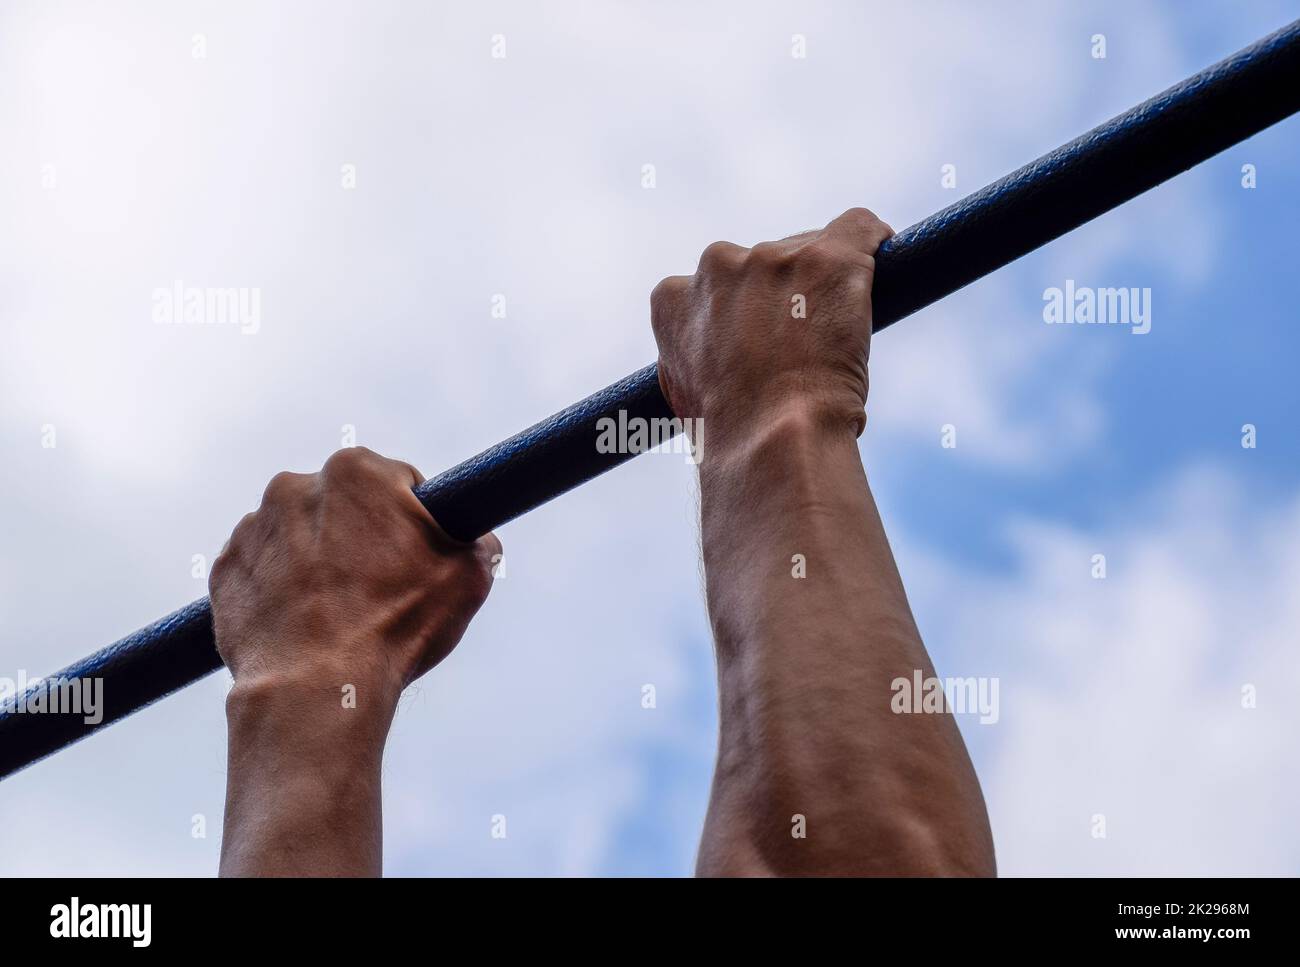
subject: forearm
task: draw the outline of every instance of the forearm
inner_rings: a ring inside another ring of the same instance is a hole
[[[382,870],[381,768],[384,739],[392,716],[387,703],[360,687],[355,705],[344,702],[340,685],[325,681],[309,685],[264,683],[251,687],[236,684],[227,702],[229,731],[227,796],[220,870],[222,876],[379,876]]]
[[[702,528],[710,616],[717,645],[720,698],[720,756],[699,859],[700,873],[992,873],[992,844],[978,783],[951,714],[897,715],[891,711],[891,681],[934,674],[916,627],[848,424],[816,423],[806,413],[791,412],[711,449],[701,469]],[[803,816],[805,838],[797,838],[796,816]]]

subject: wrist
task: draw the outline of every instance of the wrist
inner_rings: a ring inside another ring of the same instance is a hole
[[[811,398],[799,397],[766,407],[756,407],[743,413],[734,412],[731,420],[714,419],[704,423],[706,446],[702,448],[701,474],[717,471],[724,474],[751,465],[757,461],[773,461],[788,466],[815,465],[824,460],[827,454],[836,451],[851,450],[856,453],[856,440],[861,430],[864,418],[862,408],[829,403]]]
[[[380,759],[400,691],[380,676],[358,676],[345,670],[315,668],[311,670],[276,671],[239,676],[225,699],[231,755],[242,754],[261,755],[263,750],[285,750],[286,759],[317,770],[333,762]]]

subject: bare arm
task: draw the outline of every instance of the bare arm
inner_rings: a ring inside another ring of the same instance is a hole
[[[260,510],[244,518],[214,565],[210,581],[217,646],[235,681],[228,698],[228,781],[221,863],[221,875],[377,876],[382,870],[381,769],[384,745],[401,690],[451,652],[487,595],[499,542],[490,535],[467,547],[446,539],[411,491],[422,478],[413,468],[358,447],[336,453],[318,474],[279,474],[269,485]]]
[[[702,421],[700,486],[707,595],[719,673],[720,748],[698,863],[700,874],[993,874],[993,847],[980,787],[951,714],[895,714],[891,709],[893,679],[933,675],[861,463],[855,439],[864,426],[873,252],[891,231],[868,212],[857,208],[821,230],[749,249],[719,243],[707,249],[695,276],[666,279],[652,300],[663,387],[676,413]]]

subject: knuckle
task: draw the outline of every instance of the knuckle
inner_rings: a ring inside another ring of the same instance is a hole
[[[214,605],[224,599],[224,593],[230,573],[228,561],[223,560],[224,555],[215,559],[209,571],[208,580],[208,594]]]
[[[701,270],[705,272],[719,272],[732,271],[739,268],[744,261],[745,251],[742,247],[734,243],[719,240],[709,244],[702,252],[699,264]]]
[[[281,502],[289,498],[300,489],[300,476],[287,471],[281,471],[273,476],[265,488],[262,500],[263,505]]]
[[[224,549],[213,561],[208,572],[208,587],[211,596],[222,583],[228,563],[228,549]]]
[[[883,224],[873,212],[864,207],[857,206],[849,208],[839,217],[855,225],[866,228],[872,227],[878,224]]]
[[[756,245],[751,249],[747,260],[749,265],[760,270],[779,270],[788,267],[791,263],[793,250],[788,246],[776,241],[765,241]]]
[[[240,550],[244,542],[257,525],[258,517],[256,511],[245,514],[236,525],[227,544],[226,553],[235,553]]]
[[[846,227],[854,237],[878,245],[895,234],[893,229],[873,212],[866,208],[857,207],[849,209],[836,219],[836,223]]]
[[[426,480],[422,472],[415,466],[407,461],[393,461],[396,468],[399,472],[403,482],[411,487],[415,487]]]
[[[326,479],[349,479],[361,475],[373,455],[371,451],[360,446],[342,448],[334,452],[325,462],[322,472]]]
[[[246,544],[257,525],[257,516],[255,512],[249,512],[242,517],[233,530],[230,537],[214,559],[209,570],[209,588],[212,589],[220,586],[228,574],[231,566],[243,556]]]
[[[670,276],[661,280],[653,289],[650,296],[652,311],[658,313],[663,311],[673,304],[684,289],[683,276]]]

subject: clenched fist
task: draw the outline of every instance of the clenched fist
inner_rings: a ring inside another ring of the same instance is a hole
[[[841,424],[861,434],[868,383],[867,366],[872,328],[870,298],[876,249],[893,231],[868,210],[855,207],[820,229],[748,248],[717,241],[704,250],[695,275],[664,278],[651,294],[652,323],[659,350],[659,378],[664,392],[677,417],[703,419],[715,443],[794,406],[816,419]]]
[[[444,535],[411,490],[424,479],[414,468],[359,447],[337,451],[317,474],[279,473],[268,485],[260,509],[244,517],[214,564],[209,581],[218,649],[237,686],[272,685],[314,681],[363,683],[387,701],[450,653],[487,596],[502,545],[491,534],[470,545],[457,544]]]

